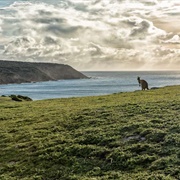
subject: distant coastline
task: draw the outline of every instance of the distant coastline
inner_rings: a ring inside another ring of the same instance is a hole
[[[16,84],[22,83],[26,83],[37,82],[54,80],[67,79],[80,79],[87,78],[87,76],[68,65],[53,63],[48,63],[32,62],[28,62],[12,61],[0,60],[0,84],[11,84],[18,83]]]

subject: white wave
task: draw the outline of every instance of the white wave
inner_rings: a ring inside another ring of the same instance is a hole
[[[180,52],[179,48],[180,40],[180,29],[178,25],[180,22],[179,18],[180,6],[179,0],[133,0],[135,1],[125,0],[121,1],[115,0],[70,0],[52,1],[48,0],[36,1],[17,1],[8,6],[4,7],[0,12],[0,59],[7,59],[33,61],[49,61],[69,64],[80,70],[106,70],[135,69],[165,68],[167,69],[180,68]]]

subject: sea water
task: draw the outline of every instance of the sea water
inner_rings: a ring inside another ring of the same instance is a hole
[[[109,94],[121,92],[126,92],[138,90],[141,90],[137,80],[137,76],[139,76],[147,81],[149,85],[149,88],[155,87],[159,87],[175,85],[180,85],[180,71],[151,71],[147,72],[128,71],[130,72],[124,71],[119,72],[81,72],[90,78],[88,79],[66,80],[52,81],[29,83],[16,84],[0,85],[0,95],[10,95],[12,94],[28,96],[34,100],[50,99],[55,98],[67,98],[71,97],[92,96]]]

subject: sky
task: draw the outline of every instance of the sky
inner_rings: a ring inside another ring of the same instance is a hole
[[[6,60],[40,62],[50,62],[54,63],[67,64],[78,70],[85,71],[101,70],[106,71],[135,70],[180,70],[180,0],[28,0],[15,0],[0,0],[0,60]]]

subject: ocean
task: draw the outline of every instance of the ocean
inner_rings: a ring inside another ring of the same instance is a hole
[[[13,84],[4,85],[0,85],[0,95],[10,95],[12,94],[28,96],[34,100],[50,99],[57,98],[82,97],[83,96],[93,96],[110,94],[114,93],[135,91],[137,90],[141,90],[137,80],[137,76],[139,76],[147,81],[149,85],[149,88],[156,87],[161,87],[175,85],[180,85],[180,71],[131,71],[109,72],[92,72],[81,72],[89,77],[89,79],[67,80],[51,81],[31,83]]]

